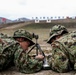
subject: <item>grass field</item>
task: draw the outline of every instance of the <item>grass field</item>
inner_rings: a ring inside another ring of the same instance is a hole
[[[54,25],[50,25],[50,24],[30,24],[30,25],[26,25],[25,24],[22,27],[21,24],[19,26],[16,26],[15,25],[13,26],[12,27],[11,26],[6,28],[2,28],[2,29],[0,29],[0,32],[2,32],[8,34],[12,36],[15,30],[17,30],[17,29],[24,29],[32,33],[35,33],[36,35],[39,35],[39,38],[38,41],[44,51],[44,52],[49,54],[50,51],[49,51],[51,48],[50,48],[50,45],[46,43],[46,41],[43,41],[49,38],[49,30],[50,30],[50,28]],[[29,75],[75,75],[76,73],[75,72],[68,72],[68,73],[57,73],[51,70],[42,71],[34,74],[29,74]],[[19,72],[15,71],[15,69],[12,68],[4,72],[1,72],[0,75],[25,75],[25,74],[19,73]],[[76,27],[73,27],[71,26],[70,28],[68,28],[69,31],[73,31],[73,30],[76,30]],[[26,75],[28,75],[27,73]],[[35,40],[34,41],[35,42]],[[66,26],[67,27],[67,26]],[[69,26],[68,27],[69,27]],[[72,27],[72,28],[71,27]]]

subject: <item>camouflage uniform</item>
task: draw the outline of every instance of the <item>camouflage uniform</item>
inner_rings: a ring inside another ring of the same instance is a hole
[[[49,42],[52,46],[52,56],[49,61],[50,61],[50,65],[52,70],[54,70],[58,72],[66,72],[74,69],[75,71],[76,67],[76,32],[74,32],[68,33],[67,29],[63,26],[59,25],[57,25],[53,27],[50,34],[50,39],[48,40],[48,44]],[[52,39],[58,35],[63,34],[62,33],[65,35],[61,35],[63,36],[53,42],[51,42]],[[63,33],[64,32],[66,33]],[[69,34],[66,34],[67,33]]]
[[[14,60],[15,66],[17,67],[18,71],[22,72],[23,73],[33,73],[41,70],[43,62],[43,61],[35,59],[35,58],[30,57],[26,50],[25,51],[20,47],[22,46],[18,46],[18,50],[15,52],[14,57],[15,57]],[[28,32],[24,30],[17,30],[16,32],[15,30],[14,37],[14,38],[23,37],[30,41],[31,44],[29,45],[31,46],[35,44],[32,40],[32,35]]]
[[[16,42],[12,39],[8,37],[2,33],[0,33],[0,37],[2,40],[3,41],[6,43],[1,43],[0,41],[0,70],[2,70],[6,69],[12,65],[13,57],[13,55],[16,49],[15,50],[15,46]]]

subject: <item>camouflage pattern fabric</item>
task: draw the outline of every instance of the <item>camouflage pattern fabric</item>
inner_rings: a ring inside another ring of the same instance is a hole
[[[64,34],[69,32],[67,31],[69,30],[65,29],[67,28],[61,25],[56,25],[52,27],[50,32],[50,36],[47,42],[47,43],[51,44],[53,42],[51,40],[55,38],[55,37],[64,33]]]
[[[18,50],[15,52],[14,57],[15,57],[14,60],[15,66],[17,67],[18,71],[19,71],[26,74],[33,73],[40,71],[42,69],[43,61],[38,60],[29,56],[26,51],[25,51],[19,46],[18,45]]]
[[[66,27],[62,25],[56,25],[52,27],[51,32],[52,32],[55,31],[53,32],[62,31],[67,31]]]
[[[74,32],[72,32],[67,35],[64,35],[60,38],[51,44],[52,46],[52,56],[50,60],[48,61],[50,61],[51,69],[56,71],[59,72],[66,72],[74,69],[75,71],[76,69],[76,31]]]
[[[19,37],[22,37],[30,41],[30,45],[28,46],[31,46],[35,44],[32,40],[33,38],[32,34],[27,31],[23,29],[19,29],[15,31],[13,37],[15,39]]]
[[[1,42],[0,45],[0,70],[2,70],[6,69],[12,65],[13,59],[14,58],[13,55],[16,49],[15,44],[17,43],[12,39],[3,37],[2,40],[6,42],[7,43],[2,44]]]

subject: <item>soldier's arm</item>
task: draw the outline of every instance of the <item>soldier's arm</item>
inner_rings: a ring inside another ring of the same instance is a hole
[[[0,43],[5,44],[6,44],[8,43],[0,38]]]
[[[2,39],[0,37],[0,43],[3,43]]]
[[[0,38],[0,42],[2,45],[6,45],[8,43]]]

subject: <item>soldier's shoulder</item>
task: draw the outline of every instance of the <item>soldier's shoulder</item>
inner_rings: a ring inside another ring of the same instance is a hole
[[[56,40],[62,43],[67,41],[68,37],[68,34],[63,36]]]
[[[67,45],[71,44],[71,45],[75,43],[76,43],[76,31],[73,31],[71,32],[65,36],[64,36],[57,40],[58,41],[66,46]]]
[[[73,38],[76,38],[76,31],[73,31],[69,33],[69,36]]]

